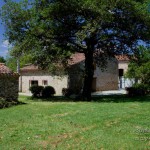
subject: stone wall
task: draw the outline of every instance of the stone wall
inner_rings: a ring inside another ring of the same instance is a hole
[[[118,90],[118,62],[116,58],[113,58],[109,59],[107,64],[107,68],[102,71],[97,65],[94,71],[93,81],[92,86],[92,91],[103,91],[114,90]],[[77,92],[82,91],[84,78],[84,71],[83,73],[84,67],[84,62],[83,62],[76,64],[71,67],[68,74],[69,74],[69,81],[68,85],[69,89],[70,89],[76,93],[79,93]]]
[[[8,101],[18,101],[18,91],[19,87],[18,89],[19,81],[19,75],[17,74],[0,74],[0,97],[1,97]]]
[[[94,73],[94,77],[96,80],[96,91],[103,91],[114,90],[118,90],[118,63],[116,59],[115,58],[111,58],[113,59],[108,60],[107,68],[103,71],[98,67],[96,67],[96,69]]]

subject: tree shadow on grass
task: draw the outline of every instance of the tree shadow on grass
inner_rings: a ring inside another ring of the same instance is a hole
[[[97,102],[102,103],[100,102],[105,103],[103,102],[110,103],[116,103],[131,102],[150,102],[150,95],[148,96],[142,96],[134,97],[130,97],[126,95],[104,95],[106,96],[102,95],[104,96],[92,96],[92,100],[90,102]],[[83,101],[82,99],[78,97],[74,98],[70,98],[62,96],[55,96],[47,99],[37,98],[28,97],[28,100],[32,100],[38,102],[44,101],[45,102],[87,102],[89,101]]]
[[[104,96],[94,96],[92,99],[93,102],[108,102],[106,103],[112,102],[116,103],[129,102],[150,102],[150,96],[142,96],[130,97],[127,95],[108,95]]]
[[[6,100],[6,102],[0,105],[0,109],[4,109],[16,106],[21,105],[27,104],[27,103],[19,101],[15,102],[17,101],[9,101],[7,102]]]

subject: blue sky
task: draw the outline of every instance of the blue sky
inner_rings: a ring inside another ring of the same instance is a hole
[[[9,44],[8,40],[3,36],[5,35],[3,35],[5,31],[4,26],[2,23],[1,18],[0,19],[0,56],[6,57],[6,56],[8,53]],[[4,4],[3,0],[0,0],[0,9]],[[16,1],[21,1],[19,0],[13,0]]]
[[[0,56],[2,56],[6,57],[8,51],[8,47],[9,45],[8,40],[5,39],[3,35],[4,33],[4,25],[3,27],[2,22],[0,18]],[[4,3],[2,0],[0,0],[0,9]]]

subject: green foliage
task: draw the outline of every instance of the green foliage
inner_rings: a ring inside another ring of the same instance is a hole
[[[0,108],[4,108],[6,104],[6,100],[4,98],[0,98]]]
[[[51,97],[56,93],[54,88],[51,86],[46,86],[46,87],[34,85],[30,87],[29,90],[31,91],[33,99],[34,98],[50,98]]]
[[[135,52],[135,56],[134,54],[133,58],[129,64],[128,70],[126,76],[129,78],[135,78],[135,79],[140,81],[142,83],[148,85],[150,85],[150,49],[146,49],[142,47],[141,46],[136,54]]]
[[[25,54],[19,57],[19,58],[14,56],[11,54],[9,54],[6,58],[6,65],[11,69],[14,71],[18,70],[17,69],[17,59],[19,59],[20,65],[20,67],[23,67],[24,65],[32,63],[32,55],[30,54],[25,53]]]
[[[2,8],[1,15],[6,28],[6,35],[11,43],[14,45],[19,45],[19,50],[22,52],[30,51],[33,57],[34,62],[41,66],[41,67],[53,70],[62,70],[67,67],[68,59],[72,53],[77,52],[84,53],[85,57],[85,62],[83,95],[90,99],[92,78],[94,73],[93,66],[93,62],[96,61],[98,65],[102,67],[106,66],[107,59],[116,54],[133,52],[134,53],[140,40],[149,43],[150,35],[150,14],[148,10],[149,0],[113,0],[109,1],[103,0],[100,1],[96,0],[57,0],[53,1],[41,0],[34,0],[30,2],[26,0],[22,2],[15,2],[8,0]]]
[[[11,101],[9,100],[8,102],[5,98],[0,97],[0,109],[5,108],[6,108],[19,104],[19,102],[17,101]]]
[[[150,90],[150,86],[147,84],[139,83],[137,83],[132,86],[137,89],[144,90],[145,92],[145,94],[149,94]]]
[[[62,91],[63,96],[68,97],[72,94],[73,94],[73,91],[71,89],[67,88],[63,88]]]
[[[126,89],[128,96],[132,97],[137,96],[143,96],[147,94],[149,94],[150,90],[150,89],[149,85],[141,84],[142,83],[133,85],[133,87],[130,87],[126,88]]]
[[[11,69],[16,72],[17,68],[17,59],[13,57],[7,56],[6,59],[6,65]]]
[[[42,97],[45,98],[50,98],[51,97],[56,93],[54,88],[51,86],[47,86],[43,88],[45,89],[42,90]]]
[[[6,27],[6,35],[11,43],[18,45],[20,51],[30,51],[34,57],[35,62],[44,67],[46,67],[50,64],[49,68],[53,68],[52,65],[57,65],[57,63],[66,63],[66,61],[69,57],[72,52],[79,52],[86,53],[93,44],[96,49],[103,49],[104,54],[99,56],[96,60],[100,66],[105,65],[106,61],[110,54],[116,53],[128,52],[130,48],[133,52],[138,40],[149,41],[149,27],[150,23],[149,18],[150,15],[148,11],[148,1],[146,0],[136,1],[138,0],[121,0],[117,1],[113,0],[109,1],[104,0],[100,1],[94,0],[83,0],[79,1],[75,0],[71,1],[67,0],[61,1],[60,0],[54,1],[49,1],[43,0],[38,1],[34,0],[31,2],[25,0],[21,2],[15,2],[8,0],[2,8],[1,15]]]
[[[3,58],[5,57],[0,56],[0,63],[5,63],[7,61]]]
[[[43,89],[45,88],[42,86],[41,86],[34,85],[30,87],[29,90],[31,91],[33,99],[34,98],[36,98],[41,97]]]

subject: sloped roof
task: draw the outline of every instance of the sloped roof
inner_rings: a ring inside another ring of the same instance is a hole
[[[70,58],[68,62],[69,65],[74,65],[79,63],[85,60],[85,55],[82,53],[74,53]],[[33,64],[27,64],[27,65],[20,69],[20,71],[36,71],[40,70],[39,67]],[[127,55],[115,55],[115,58],[119,61],[129,61],[130,59],[131,58]]]
[[[73,65],[85,60],[85,57],[83,53],[76,53],[72,55],[70,61],[69,59],[69,64],[72,65]],[[115,55],[115,58],[119,61],[129,61],[130,60],[130,56],[128,55],[122,54],[124,55]]]
[[[83,53],[76,53],[72,55],[68,62],[69,65],[73,65],[85,60],[85,57]],[[28,64],[26,65],[20,69],[21,72],[28,71],[36,71],[40,70],[39,67],[33,64]]]
[[[115,55],[116,59],[119,61],[129,61],[130,59],[129,55]]]
[[[27,64],[27,65],[20,69],[20,71],[35,71],[39,70],[38,66],[37,66],[33,64]]]
[[[0,77],[5,77],[3,76],[7,77],[5,76],[10,77],[10,76],[17,77],[18,79],[19,75],[18,73],[15,73],[10,69],[6,66],[5,65],[4,63],[0,63]]]
[[[0,63],[0,73],[1,73],[5,74],[4,73],[8,74],[12,74],[14,72],[6,66],[5,65],[4,63]]]

